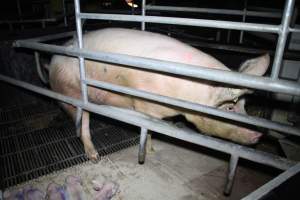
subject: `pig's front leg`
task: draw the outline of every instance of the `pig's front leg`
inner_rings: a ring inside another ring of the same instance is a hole
[[[96,151],[91,139],[90,128],[89,123],[90,125],[90,119],[89,112],[83,111],[82,119],[81,132],[81,139],[84,145],[85,152],[89,159],[90,159],[93,161],[97,161],[99,157],[99,155],[97,151]]]
[[[97,161],[99,156],[97,151],[96,151],[94,146],[91,140],[90,129],[89,123],[90,123],[89,117],[89,113],[85,111],[84,110],[82,116],[81,125],[80,136],[83,143],[85,152],[88,158],[93,161],[95,162]],[[69,115],[71,115],[72,118],[75,123],[76,119],[76,109],[74,106],[62,103],[63,108],[64,108]]]

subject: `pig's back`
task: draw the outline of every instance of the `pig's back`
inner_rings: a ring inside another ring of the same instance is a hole
[[[170,37],[161,34],[144,31],[135,30],[131,29],[115,28],[108,28],[88,33],[84,36],[84,47],[90,50],[101,51],[124,54],[130,55],[164,60],[209,67],[220,68],[224,68],[225,66],[217,60],[211,56],[188,45]]]

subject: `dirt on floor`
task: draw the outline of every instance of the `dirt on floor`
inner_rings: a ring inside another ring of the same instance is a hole
[[[224,196],[223,191],[228,164],[227,159],[223,158],[223,154],[215,156],[214,153],[201,149],[194,149],[184,146],[188,144],[179,145],[159,140],[154,140],[153,143],[155,151],[147,154],[145,165],[138,164],[137,156],[138,150],[137,146],[123,150],[103,158],[96,164],[89,162],[45,176],[17,186],[17,188],[24,187],[24,185],[31,185],[45,192],[48,185],[52,182],[62,185],[68,175],[72,175],[79,176],[82,180],[83,187],[88,199],[92,199],[95,194],[92,183],[93,179],[99,182],[110,181],[114,181],[119,184],[119,191],[112,199],[147,200],[167,199],[182,200],[199,200],[201,199],[214,200],[220,199],[229,200],[239,199],[246,195],[271,179],[275,175],[264,170],[260,170],[259,166],[248,167],[247,162],[238,167],[235,181],[231,196]]]

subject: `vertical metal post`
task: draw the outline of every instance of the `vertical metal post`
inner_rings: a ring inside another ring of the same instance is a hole
[[[41,65],[40,66],[39,54],[36,50],[34,53],[36,65],[38,74],[43,83],[46,84],[48,83],[48,79],[46,78],[45,77],[43,73]]]
[[[142,0],[142,14],[141,12],[142,16],[145,16],[146,12],[146,0]],[[141,28],[144,32],[145,29],[145,21],[142,21]]]
[[[227,36],[227,42],[229,45],[230,41],[231,35],[231,30],[230,29],[226,32],[228,33]]]
[[[244,4],[243,15],[243,22],[247,21],[246,20],[247,12],[247,0],[244,0]],[[242,44],[243,40],[244,31],[241,31],[240,34],[239,43]]]
[[[229,195],[231,192],[232,188],[235,175],[236,169],[238,162],[239,157],[237,155],[233,155],[232,153],[229,164],[229,169],[226,183],[225,187],[224,192],[225,195]]]
[[[279,75],[284,51],[286,44],[287,37],[289,32],[289,27],[293,12],[294,4],[295,4],[295,0],[286,0],[285,8],[284,9],[281,24],[281,31],[279,32],[278,43],[277,41],[276,51],[272,68],[271,78],[273,79],[277,79]]]
[[[82,98],[85,105],[88,101],[87,89],[87,85],[84,82],[86,77],[85,68],[85,62],[83,57],[82,56],[78,56],[79,62],[80,75],[81,83],[81,88]],[[80,11],[80,4],[79,0],[75,0],[75,7],[76,21],[76,25],[78,44],[78,48],[81,49],[83,48],[83,40],[82,31],[81,18],[79,17]]]
[[[21,7],[20,0],[17,0],[16,4],[17,3],[18,16],[21,21],[22,19],[22,14]]]
[[[219,42],[220,42],[221,36],[221,30],[218,29],[216,33],[216,41]]]
[[[140,142],[139,146],[138,159],[139,164],[143,164],[145,162],[146,150],[147,134],[148,130],[145,128],[141,127]]]
[[[67,27],[68,26],[67,22],[66,9],[65,0],[63,0],[62,3],[63,8],[64,22],[64,26]]]
[[[83,113],[82,108],[78,107],[77,108],[76,115],[75,124],[76,132],[76,136],[79,137],[81,136],[81,126],[82,128],[81,124],[82,125],[81,121],[82,119],[82,115]]]
[[[17,11],[18,9],[19,20],[20,20],[24,19],[22,17],[22,13],[20,0],[17,0]],[[24,26],[22,22],[21,25],[21,30],[24,30]]]
[[[88,103],[88,101],[87,86],[85,82],[84,82],[86,78],[85,67],[85,62],[83,57],[82,56],[78,56],[79,62],[80,80],[82,99],[84,104]],[[78,48],[81,49],[83,48],[83,43],[82,28],[81,19],[78,15],[80,14],[80,4],[79,0],[74,0],[76,20],[76,25],[78,44]],[[83,110],[82,112],[82,108],[78,107],[77,106],[76,119],[75,125],[76,127],[76,135],[79,136],[80,136],[81,125]]]

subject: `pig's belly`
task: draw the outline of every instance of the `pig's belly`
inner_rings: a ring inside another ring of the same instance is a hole
[[[97,89],[89,89],[89,100],[94,103],[102,105],[109,105],[114,106],[131,109],[144,113],[153,117],[162,119],[163,118],[177,115],[180,113],[176,110],[156,103],[149,102],[149,101],[136,98],[123,95],[121,95]]]

